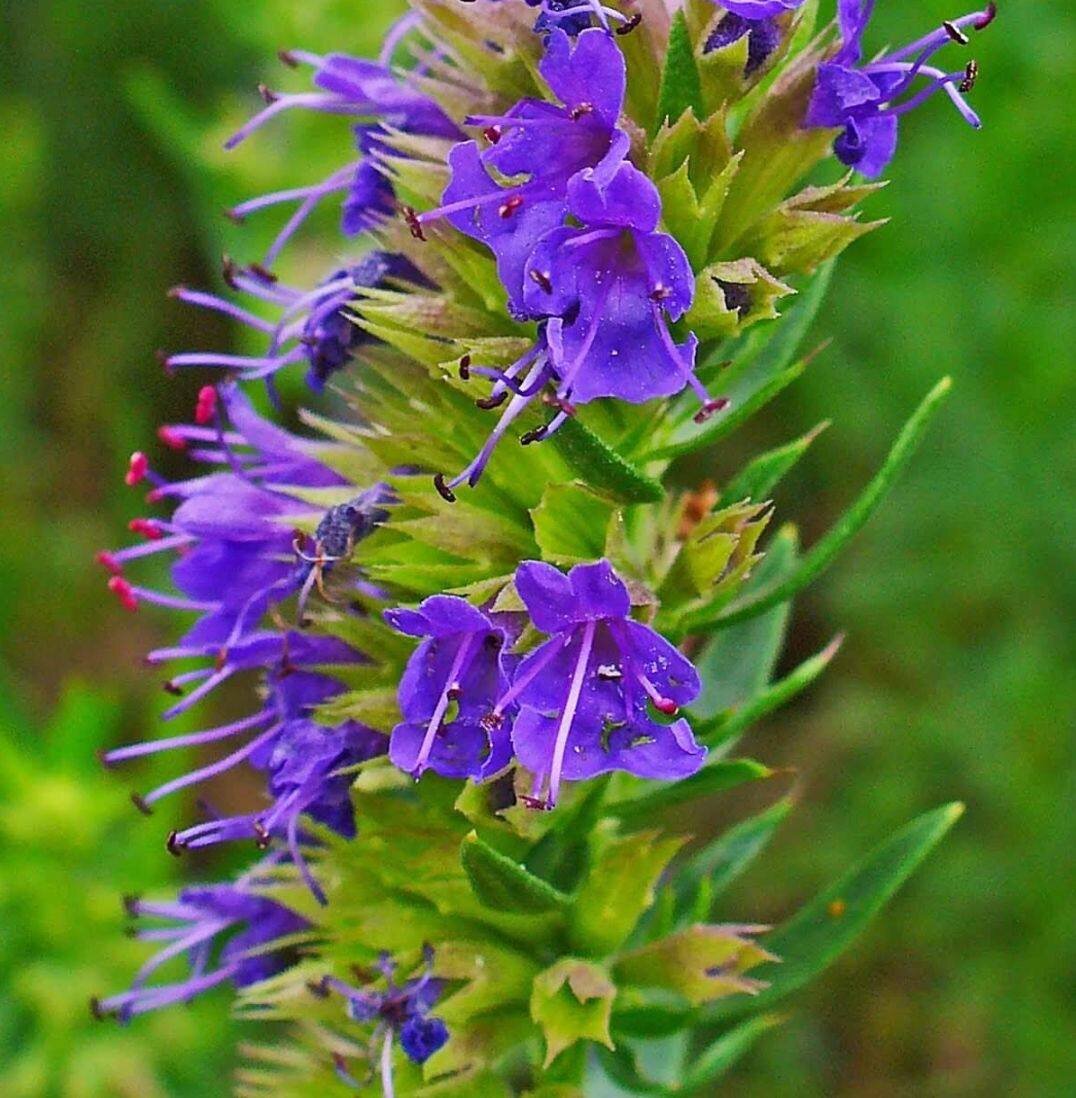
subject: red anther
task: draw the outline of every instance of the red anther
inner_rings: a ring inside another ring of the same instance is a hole
[[[996,3],[990,0],[985,9],[982,17],[972,24],[976,30],[983,30],[993,22],[997,15],[998,9]]]
[[[219,649],[214,658],[214,662],[215,670],[220,671],[226,665],[229,653],[227,647],[223,647]]]
[[[497,144],[500,140],[502,136],[502,130],[500,126],[492,125],[482,131],[484,138],[491,144]]]
[[[714,413],[727,409],[731,403],[730,398],[722,397],[706,402],[693,418],[695,423],[701,424],[706,422]]]
[[[136,451],[130,456],[128,470],[124,478],[126,486],[134,486],[144,480],[149,470],[149,462],[147,457],[142,451]]]
[[[503,219],[508,219],[517,210],[523,205],[523,197],[517,194],[510,197],[498,208],[498,215]]]
[[[157,437],[162,444],[171,449],[180,452],[184,451],[187,445],[186,441],[183,437],[175,428],[168,425],[160,425],[157,430]]]
[[[208,385],[202,387],[198,393],[194,416],[195,422],[200,425],[204,425],[212,421],[216,414],[218,396],[215,386]]]
[[[279,96],[263,83],[259,83],[257,86],[258,93],[265,103],[270,105],[277,101]]]
[[[298,67],[299,61],[290,50],[282,49],[277,52],[278,59],[284,64],[289,67],[294,68]]]
[[[245,216],[239,213],[234,208],[225,208],[221,211],[223,216],[236,225],[240,225],[244,224],[246,220]]]
[[[163,536],[163,532],[159,526],[151,520],[140,518],[136,518],[129,521],[128,525],[128,529],[133,533],[139,534],[148,540],[160,540]]]
[[[654,700],[653,703],[656,709],[663,714],[670,716],[675,716],[679,711],[678,705],[671,699],[662,697]]]
[[[593,112],[594,109],[592,104],[588,102],[583,102],[572,108],[569,114],[570,118],[574,121],[579,119]]]
[[[147,493],[145,498],[147,503],[154,504],[160,502],[164,497],[164,493],[158,488],[154,488]]]
[[[463,380],[468,380],[470,376],[471,357],[470,354],[464,354],[460,359],[458,369],[459,377]]]
[[[117,597],[124,608],[130,611],[135,611],[138,607],[138,601],[130,583],[121,576],[115,574],[108,580],[108,589]]]
[[[414,239],[425,242],[426,238],[418,215],[413,207],[406,205],[401,205],[399,209],[408,226],[409,232]]]
[[[122,565],[115,558],[112,553],[105,551],[99,551],[95,556],[95,561],[106,569],[114,576],[118,576],[122,574]]]

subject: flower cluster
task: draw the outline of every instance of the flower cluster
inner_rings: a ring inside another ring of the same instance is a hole
[[[259,263],[224,262],[222,292],[176,287],[173,298],[232,319],[257,347],[250,354],[201,350],[162,355],[167,371],[205,375],[191,423],[161,426],[158,440],[196,470],[172,480],[141,451],[131,456],[125,479],[168,512],[130,521],[141,542],[98,554],[111,590],[128,611],[147,603],[189,616],[180,640],[146,655],[150,666],[173,665],[165,721],[186,713],[233,679],[257,689],[249,714],[197,731],[103,751],[108,766],[180,748],[198,752],[198,766],[132,799],[139,809],[245,764],[262,778],[266,799],[248,811],[223,815],[201,800],[202,818],[166,837],[171,854],[245,840],[263,854],[234,884],[186,886],[172,902],[128,900],[131,915],[160,921],[137,935],[164,944],[124,992],[93,1003],[95,1013],[125,1020],[228,982],[252,996],[271,975],[288,1011],[303,984],[326,1011],[309,1030],[334,1035],[342,995],[369,1069],[356,1073],[331,1039],[332,1077],[359,1089],[451,1073],[476,1092],[530,1037],[491,1033],[490,1016],[541,1028],[548,1064],[579,1038],[610,1046],[620,983],[636,1008],[652,993],[690,1007],[765,987],[742,972],[775,958],[748,938],[765,928],[713,925],[709,887],[667,892],[660,918],[641,919],[678,844],[634,826],[658,805],[705,789],[719,723],[692,659],[711,631],[773,604],[746,594],[772,487],[796,457],[775,450],[727,489],[684,493],[660,483],[672,459],[711,444],[739,417],[712,420],[731,400],[711,395],[730,354],[746,415],[784,384],[743,331],[778,314],[773,303],[869,228],[849,212],[872,188],[848,181],[804,187],[833,131],[836,159],[874,179],[895,153],[898,119],[940,90],[977,126],[966,100],[978,68],[936,69],[933,55],[993,21],[993,4],[866,63],[862,47],[873,0],[841,0],[834,31],[807,45],[805,0],[725,0],[714,5],[586,0],[413,1],[376,60],[285,50],[284,64],[312,71],[312,91],[261,91],[266,105],[226,143],[232,147],[292,109],[352,120],[338,164],[319,182],[254,198],[229,211],[234,222],[282,205],[292,211]],[[262,382],[279,411],[278,371],[302,363],[315,401],[332,388],[354,420],[308,417],[324,437],[301,437],[258,412],[242,383]],[[346,254],[312,287],[274,270],[315,207],[338,197]],[[178,956],[189,959],[189,979],[153,986],[157,969]],[[131,578],[160,558],[171,560],[169,583]],[[419,974],[398,982],[395,965],[422,955]],[[494,453],[515,429],[528,451]],[[335,910],[350,902],[345,933],[331,933]],[[360,984],[313,974],[352,969]],[[540,1087],[539,1066],[520,1086]]]

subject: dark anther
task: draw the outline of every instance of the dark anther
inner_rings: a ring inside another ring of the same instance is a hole
[[[979,72],[978,62],[973,59],[966,65],[964,78],[959,85],[959,91],[962,93],[968,93],[973,89],[978,78]]]
[[[260,83],[257,88],[259,94],[265,103],[270,105],[277,101],[278,95],[271,90],[266,84]]]
[[[112,769],[113,764],[109,760],[107,752],[103,749],[97,748],[95,753],[100,764],[107,769]]]
[[[137,894],[125,894],[122,898],[122,903],[125,913],[134,918],[138,913],[137,908],[140,898]]]
[[[266,283],[273,284],[278,281],[278,277],[272,272],[260,264],[255,262],[249,264],[247,269],[252,274]]]
[[[671,293],[671,289],[661,284],[657,284],[648,295],[650,300],[656,303],[667,299]]]
[[[459,361],[458,371],[459,377],[463,380],[469,380],[470,376],[471,356],[468,354],[464,354]]]
[[[226,254],[222,256],[221,269],[222,277],[225,283],[233,290],[239,291],[239,287],[235,277],[238,272],[238,267],[231,257]]]
[[[498,215],[503,219],[508,219],[517,210],[523,205],[523,197],[517,194],[510,197],[498,208]]]
[[[130,799],[139,812],[146,816],[152,816],[152,808],[137,791],[130,794]]]
[[[527,795],[520,795],[519,802],[529,809],[540,811],[551,811],[554,806],[550,801],[545,798],[535,797]]]
[[[572,108],[569,115],[572,120],[575,121],[593,112],[594,109],[592,104],[587,102],[583,102]]]
[[[177,858],[181,856],[185,850],[185,845],[179,840],[177,831],[171,830],[166,839],[166,849],[168,853]]]
[[[623,676],[621,669],[615,665],[600,665],[597,669],[596,673],[598,678],[603,681],[615,681],[620,680]]]
[[[433,478],[433,483],[436,490],[443,500],[449,503],[456,503],[456,496],[448,486],[445,481],[445,477],[443,473],[436,473]]]
[[[236,225],[241,225],[245,223],[245,217],[231,208],[226,208],[221,211],[225,217]]]
[[[942,26],[945,31],[951,40],[961,45],[967,45],[970,40],[967,35],[964,34],[962,30],[953,23],[949,21],[943,21]]]
[[[500,127],[496,125],[492,125],[485,128],[482,132],[484,137],[489,143],[494,145],[498,143],[502,136],[502,131]]]
[[[642,13],[635,13],[627,22],[616,28],[615,33],[621,36],[631,33],[642,22]]]
[[[162,683],[162,689],[167,693],[173,696],[182,697],[183,693],[181,688],[171,680],[168,680]]]
[[[102,1009],[100,999],[96,996],[91,996],[88,1002],[89,1010],[92,1018],[98,1021],[102,1021],[109,1017],[109,1014]]]
[[[328,998],[329,994],[329,989],[327,985],[328,977],[323,977],[319,980],[313,980],[307,981],[306,985],[307,989],[311,994],[320,999]]]
[[[700,424],[705,423],[714,413],[724,410],[730,406],[731,402],[728,398],[722,397],[706,402],[693,418],[695,423]]]
[[[422,241],[426,240],[418,215],[412,206],[400,205],[400,211],[406,222],[411,235],[414,239]]]
[[[268,830],[260,820],[253,823],[253,829],[255,833],[255,844],[259,850],[267,849],[270,844],[271,838],[270,834]]]
[[[542,440],[545,436],[547,432],[547,425],[542,425],[526,432],[520,436],[520,443],[525,446]]]
[[[456,685],[454,685],[447,690],[446,695],[449,701],[458,701],[462,695],[462,691],[460,687]]]
[[[507,399],[508,394],[505,390],[496,395],[484,398],[475,399],[475,405],[482,410],[491,410],[496,408],[503,404]]]
[[[292,52],[286,49],[280,49],[277,54],[278,58],[281,62],[289,67],[294,68],[298,67],[299,62]]]
[[[975,30],[983,30],[993,22],[997,15],[998,10],[996,3],[990,0],[985,9],[982,17],[973,24]]]
[[[548,274],[532,267],[529,272],[529,276],[545,293],[551,293],[553,289],[553,285]]]

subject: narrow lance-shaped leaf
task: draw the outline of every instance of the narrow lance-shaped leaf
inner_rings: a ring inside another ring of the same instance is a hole
[[[547,445],[553,445],[572,468],[593,487],[608,492],[618,499],[629,503],[660,502],[664,497],[664,490],[659,482],[643,473],[609,447],[574,416],[568,419]]]
[[[659,90],[656,123],[657,127],[667,119],[675,121],[690,107],[699,119],[705,117],[702,105],[702,88],[688,27],[682,12],[678,12],[672,23],[665,65]]]
[[[765,947],[782,959],[782,964],[761,974],[771,982],[752,1002],[728,1000],[707,1009],[703,1016],[707,1023],[764,1009],[798,989],[834,962],[889,900],[962,814],[963,804],[953,803],[932,811],[911,822],[874,850],[868,857],[825,890],[765,939]]]
[[[790,599],[821,573],[868,520],[920,443],[927,426],[951,388],[951,379],[943,378],[925,398],[902,430],[882,467],[860,496],[830,531],[805,554],[795,572],[772,587],[736,602],[715,616],[704,610],[689,616],[684,627],[698,630],[714,624],[733,623],[753,616]]]
[[[767,498],[777,484],[800,460],[814,441],[831,424],[827,419],[797,439],[759,455],[725,485],[717,506],[726,506],[743,499],[761,500]]]
[[[630,822],[634,820],[651,821],[655,814],[679,804],[717,793],[749,781],[764,779],[774,773],[770,768],[754,760],[744,758],[713,763],[692,776],[675,782],[664,783],[658,787],[635,798],[609,804],[605,814]]]
[[[770,1013],[751,1018],[725,1033],[710,1045],[696,1058],[692,1067],[686,1074],[682,1083],[681,1092],[689,1094],[700,1092],[727,1072],[754,1044],[760,1036],[781,1023],[782,1019],[778,1014]]]

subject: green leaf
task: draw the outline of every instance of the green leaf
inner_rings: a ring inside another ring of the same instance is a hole
[[[608,830],[599,827],[594,831],[590,871],[574,897],[569,930],[573,947],[589,955],[603,957],[617,950],[628,938],[642,914],[653,903],[655,886],[665,868],[685,841],[678,837],[661,837],[658,831],[641,832],[627,836],[610,837]]]
[[[593,560],[603,554],[607,527],[616,507],[611,502],[579,483],[550,484],[543,494],[540,504],[531,511],[535,538],[544,560],[563,565]]]
[[[789,612],[789,604],[783,604],[766,613],[719,631],[708,642],[694,661],[703,684],[702,692],[690,708],[695,719],[706,720],[755,696],[766,687],[773,673],[784,636]],[[744,588],[745,592],[750,592],[780,580],[795,567],[798,550],[798,535],[790,523],[779,530]]]
[[[692,109],[698,118],[704,118],[700,77],[686,20],[682,12],[678,12],[671,25],[667,54],[659,91],[656,125],[660,126],[667,118],[675,122],[687,109]]]
[[[465,837],[461,847],[461,862],[475,894],[484,905],[495,910],[532,914],[567,908],[569,898],[509,858],[482,841],[474,831]]]
[[[913,414],[899,435],[882,467],[860,496],[828,533],[821,538],[802,558],[796,570],[784,579],[768,588],[736,601],[715,616],[704,610],[687,617],[685,628],[701,629],[715,624],[722,625],[744,620],[789,600],[822,572],[867,521],[921,442],[927,426],[951,388],[951,380],[946,376],[934,387]]]
[[[764,716],[778,708],[807,687],[824,671],[839,650],[843,640],[843,635],[838,635],[820,652],[806,660],[785,677],[765,689],[728,715],[723,714],[705,724],[698,724],[695,730],[698,739],[710,747],[727,743]]]
[[[962,814],[964,805],[953,803],[920,816],[895,834],[766,938],[766,947],[781,958],[782,964],[767,974],[771,984],[750,1004],[730,1001],[708,1009],[703,1016],[707,1023],[766,1008],[804,985],[836,960],[889,900]]]
[[[705,767],[693,776],[674,782],[664,783],[652,791],[632,799],[608,804],[606,814],[629,822],[653,818],[653,814],[687,801],[713,794],[746,782],[768,778],[774,771],[755,760],[745,758],[717,762]]]
[[[696,1058],[694,1064],[684,1077],[681,1090],[690,1094],[707,1087],[724,1074],[745,1054],[762,1034],[780,1024],[783,1019],[779,1014],[770,1013],[751,1018],[719,1037]]]
[[[532,1019],[542,1028],[546,1041],[545,1065],[546,1069],[560,1053],[580,1040],[597,1041],[611,1048],[612,1042],[609,1031],[612,1004],[616,994],[616,988],[603,968],[589,961],[566,957],[535,977],[530,1005]]]
[[[687,912],[695,894],[704,881],[711,899],[717,895],[742,873],[766,846],[776,829],[789,813],[794,803],[786,796],[765,810],[737,824],[712,840],[679,867],[674,883],[678,896],[678,908],[683,912]]]
[[[773,489],[780,481],[800,460],[814,441],[831,424],[828,420],[819,424],[801,437],[759,455],[727,483],[716,506],[726,506],[743,499],[762,500],[768,498]]]
[[[695,1006],[728,996],[753,995],[766,985],[743,974],[763,962],[777,960],[773,953],[757,944],[751,936],[767,928],[735,925],[696,924],[620,956],[613,967],[618,984],[675,992]]]
[[[660,483],[640,471],[609,447],[574,416],[567,420],[550,441],[560,455],[582,479],[595,488],[607,491],[619,500],[629,503],[660,502],[664,497],[664,489]]]

